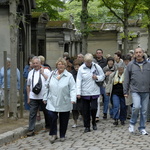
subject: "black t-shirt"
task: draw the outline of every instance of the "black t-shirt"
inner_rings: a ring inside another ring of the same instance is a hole
[[[119,83],[115,84],[117,85],[113,85],[113,87],[112,94],[113,94],[123,97],[124,96],[123,91],[123,84]]]

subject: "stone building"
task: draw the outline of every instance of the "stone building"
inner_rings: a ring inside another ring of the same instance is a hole
[[[46,53],[47,63],[49,63],[54,69],[56,60],[60,57],[62,57],[64,52],[68,52],[70,57],[74,57],[75,56],[81,52],[81,38],[79,34],[78,35],[73,25],[70,21],[49,21],[46,26]]]
[[[95,54],[96,49],[103,49],[104,53],[104,57],[106,54],[110,54],[113,56],[116,51],[119,50],[123,50],[123,40],[122,36],[123,30],[122,25],[118,23],[95,23],[97,24],[92,24],[93,30],[89,35],[88,40],[88,52]],[[135,21],[131,20],[129,22],[129,32],[130,38],[128,42],[128,50],[134,49],[138,46],[140,46],[145,50],[149,49],[148,48],[147,41],[148,43],[148,38],[147,29],[143,28],[141,28],[141,24],[140,22],[138,23],[134,20]]]
[[[42,55],[46,58],[46,62],[53,68],[55,68],[55,64],[56,60],[60,57],[62,57],[64,52],[68,52],[70,57],[74,57],[75,56],[79,53],[81,52],[81,38],[80,34],[77,34],[76,29],[75,29],[73,24],[69,21],[49,21],[49,18],[47,14],[46,13],[34,12],[32,13],[31,30],[32,34],[31,35],[31,39],[32,43],[31,47],[31,53],[37,55]]]
[[[17,25],[18,29],[17,38],[17,58],[18,66],[19,68],[20,56],[20,51],[24,52],[23,53],[24,59],[23,57],[24,61],[25,62],[29,54],[31,54],[31,15],[31,9],[34,9],[35,7],[35,0],[19,0],[16,7],[17,7],[16,14],[17,12]],[[0,0],[0,67],[3,66],[3,51],[7,51],[8,56],[9,58],[11,54],[10,49],[11,45],[10,38],[10,5],[9,0]]]

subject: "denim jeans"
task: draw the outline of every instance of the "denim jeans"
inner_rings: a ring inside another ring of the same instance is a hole
[[[139,125],[140,125],[138,129],[141,130],[141,129],[145,129],[145,124],[147,117],[147,111],[149,99],[149,93],[143,93],[140,92],[136,93],[131,93],[133,104],[132,111],[132,115],[130,120],[130,124],[135,125],[137,122],[138,117],[140,114],[140,121]]]
[[[112,95],[113,107],[113,118],[116,119],[120,119],[121,121],[125,121],[126,119],[126,109],[125,98],[114,94]]]
[[[109,108],[109,112],[110,116],[113,116],[113,111],[111,106],[109,105],[110,101],[110,96],[107,96],[105,93],[104,96],[104,100],[103,113],[106,114],[107,114]]]

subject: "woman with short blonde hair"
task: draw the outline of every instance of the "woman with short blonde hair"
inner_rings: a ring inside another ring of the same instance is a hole
[[[67,63],[65,59],[61,57],[56,61],[56,69],[59,62],[60,62],[67,67]]]
[[[51,143],[54,143],[57,138],[58,138],[57,133],[57,121],[59,117],[59,131],[60,141],[64,142],[67,129],[69,118],[70,112],[72,109],[72,103],[73,105],[76,101],[76,88],[74,79],[71,73],[70,73],[66,70],[67,64],[66,60],[63,58],[59,58],[56,62],[56,70],[52,72],[52,73],[49,78],[47,83],[43,100],[46,105],[47,102],[46,108],[48,111],[49,117],[50,129],[49,136],[50,134],[50,139],[49,139]]]
[[[93,60],[93,55],[89,53],[87,53],[84,57],[84,61],[87,62],[92,62]]]

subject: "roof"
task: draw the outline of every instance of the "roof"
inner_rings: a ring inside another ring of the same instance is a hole
[[[66,20],[67,21],[49,21],[46,26],[48,28],[66,28],[73,29],[73,25],[70,21]]]
[[[91,28],[94,30],[118,30],[119,27],[120,29],[121,24],[119,23],[93,23],[92,25],[91,23]]]
[[[31,13],[32,17],[33,18],[39,18],[42,13],[43,12],[33,12]]]

